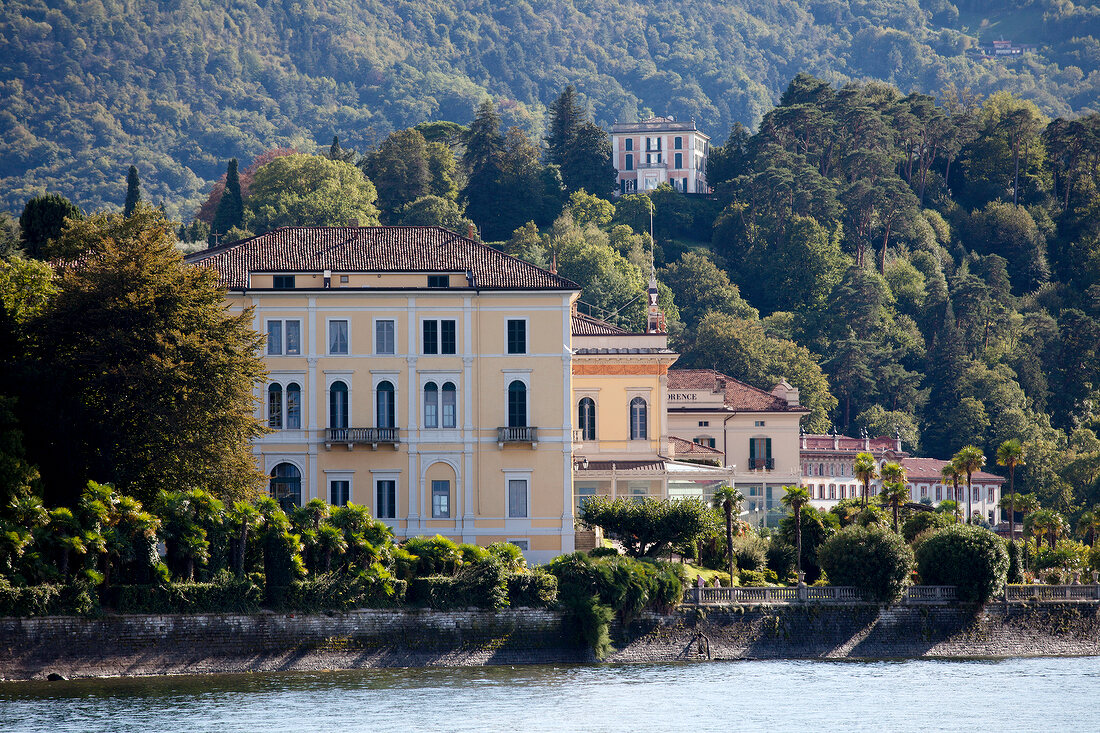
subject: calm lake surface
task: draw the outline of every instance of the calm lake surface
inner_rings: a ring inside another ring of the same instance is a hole
[[[0,683],[0,731],[126,731],[182,733],[186,731],[396,731],[419,730],[472,731],[934,731],[1100,731],[1100,657],[995,661],[908,661],[865,663],[804,661],[763,661],[601,666],[559,666],[397,670],[100,680],[45,683]]]

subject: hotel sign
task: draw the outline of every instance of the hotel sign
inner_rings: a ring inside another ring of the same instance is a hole
[[[697,406],[705,406],[722,405],[723,394],[715,394],[709,390],[669,390],[667,394],[669,405]]]

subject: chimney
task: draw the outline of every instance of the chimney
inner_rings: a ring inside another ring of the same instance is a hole
[[[323,287],[326,289],[330,288],[331,286],[332,271],[329,269],[325,269],[323,272]]]
[[[476,239],[476,232],[474,224],[471,221],[468,226],[467,238],[472,240]]]

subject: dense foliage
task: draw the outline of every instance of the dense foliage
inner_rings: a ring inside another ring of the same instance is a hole
[[[547,124],[547,106],[567,80],[586,96],[600,126],[657,112],[696,119],[720,141],[735,122],[754,126],[778,97],[783,85],[802,69],[836,82],[875,78],[908,90],[931,92],[951,81],[983,93],[1012,88],[1053,116],[1096,105],[1100,19],[1094,6],[1062,0],[1016,0],[1000,4],[914,0],[765,0],[668,4],[648,0],[627,5],[609,0],[579,4],[559,0],[504,5],[477,0],[447,3],[425,0],[266,3],[244,0],[230,4],[104,1],[80,4],[17,0],[0,7],[0,84],[6,104],[0,118],[0,210],[14,211],[43,187],[70,197],[88,211],[123,204],[127,165],[137,164],[147,202],[165,203],[171,216],[188,215],[230,158],[252,159],[269,147],[288,146],[311,152],[337,134],[351,150],[371,149],[389,132],[432,119],[468,122],[476,105],[489,94],[504,101],[505,126],[520,125],[540,136]],[[1034,53],[1007,60],[984,60],[972,55],[976,46],[1000,37],[1039,45]]]
[[[857,587],[867,598],[882,602],[891,602],[900,598],[914,563],[913,551],[901,536],[886,527],[851,525],[841,530],[826,541],[818,550],[818,562],[828,577],[831,584]]]
[[[607,497],[594,497],[585,501],[579,517],[581,523],[590,528],[600,528],[621,542],[628,555],[635,557],[657,557],[675,546],[693,542],[717,528],[716,518],[708,506],[699,499],[663,500],[648,498],[637,500],[633,497],[619,497],[613,500]]]
[[[1004,587],[1009,569],[1009,557],[1003,540],[989,530],[970,525],[954,525],[937,531],[918,544],[915,553],[919,574],[923,584],[957,586],[960,601],[985,603]]]

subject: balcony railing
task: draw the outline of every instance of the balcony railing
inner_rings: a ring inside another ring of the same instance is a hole
[[[636,169],[662,169],[667,168],[668,165],[667,162],[660,162],[644,163],[640,162],[636,164]]]
[[[525,427],[498,427],[497,431],[498,439],[498,446],[503,447],[504,444],[530,444],[536,448],[538,441],[538,429],[535,427],[523,426]]]
[[[377,448],[378,444],[390,444],[395,446],[400,443],[399,428],[393,427],[372,427],[370,428],[327,428],[325,438],[326,447],[336,444],[346,444],[349,449],[356,444],[370,444],[373,448]]]
[[[769,470],[774,470],[775,466],[774,458],[749,458],[749,470],[756,470],[760,469]]]

